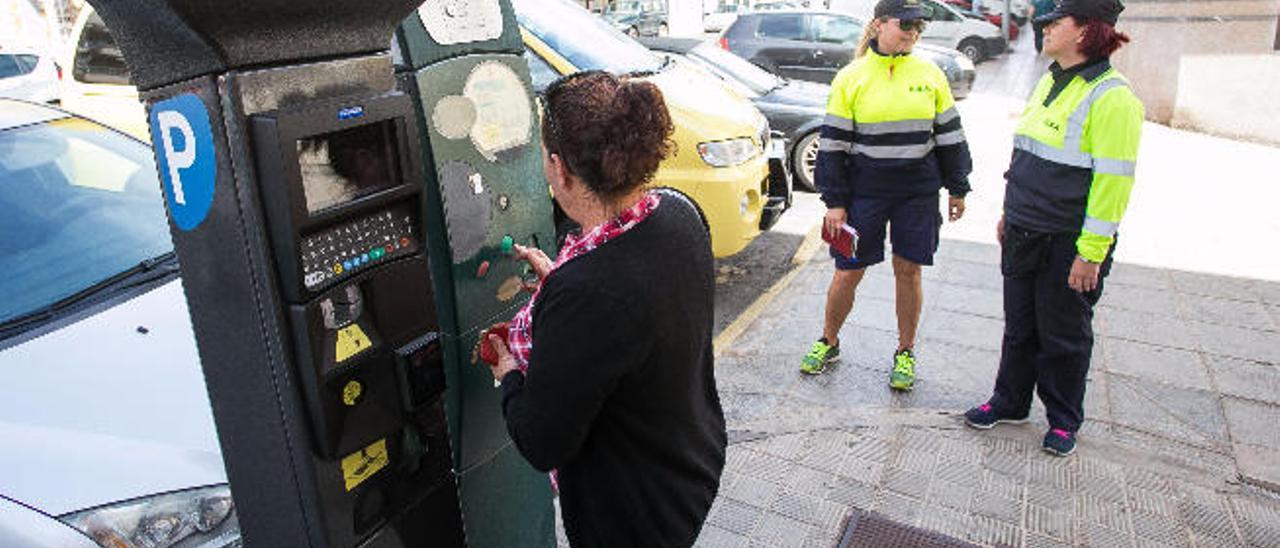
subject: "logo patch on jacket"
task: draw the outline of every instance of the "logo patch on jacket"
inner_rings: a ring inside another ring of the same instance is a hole
[[[1056,132],[1061,132],[1062,130],[1060,125],[1055,121],[1047,119],[1043,121],[1044,125],[1052,129]]]
[[[934,88],[926,83],[922,85],[915,85],[909,86],[909,92],[926,92],[930,93],[934,92]]]

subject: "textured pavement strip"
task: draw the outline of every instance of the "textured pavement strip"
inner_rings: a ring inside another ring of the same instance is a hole
[[[903,523],[989,546],[1280,546],[1280,495],[1249,483],[1269,484],[1265,465],[1253,479],[1236,459],[1244,447],[1273,468],[1280,465],[1280,437],[1272,426],[1280,421],[1280,352],[1279,338],[1280,284],[1117,264],[1097,312],[1098,346],[1089,382],[1086,425],[1077,454],[1062,460],[1040,452],[1044,412],[1037,401],[1030,424],[979,432],[963,427],[957,414],[988,396],[999,354],[1000,308],[998,254],[983,244],[944,241],[938,267],[926,270],[926,302],[918,346],[920,382],[911,394],[892,395],[885,385],[895,342],[892,275],[887,267],[870,270],[841,337],[843,356],[820,377],[800,376],[797,363],[819,329],[829,266],[822,254],[807,264],[717,360],[717,376],[731,439],[724,482],[697,546],[830,546],[838,539],[840,520],[850,509],[877,512]]]

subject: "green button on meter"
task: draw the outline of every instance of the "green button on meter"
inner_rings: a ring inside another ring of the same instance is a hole
[[[502,253],[508,255],[513,254],[514,239],[509,235],[504,235],[501,241],[500,248]]]

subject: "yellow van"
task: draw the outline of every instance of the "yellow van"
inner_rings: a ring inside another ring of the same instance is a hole
[[[761,231],[761,224],[768,226],[779,211],[761,223],[769,197],[769,171],[770,131],[766,119],[749,101],[734,93],[718,80],[692,68],[664,60],[571,0],[513,0],[535,89],[540,91],[556,78],[584,70],[605,70],[613,73],[642,75],[662,90],[675,126],[676,153],[661,164],[653,184],[683,194],[698,207],[710,232],[714,256],[725,257],[743,250]],[[770,206],[785,208],[776,198]]]
[[[662,163],[655,177],[655,186],[682,194],[697,206],[710,233],[715,257],[725,257],[741,251],[789,205],[789,197],[771,196],[769,152],[782,142],[771,143],[767,120],[749,101],[734,93],[720,81],[689,67],[665,61],[570,0],[515,0],[535,89],[540,90],[556,78],[582,70],[606,70],[616,73],[643,74],[663,91],[675,126],[676,153]],[[122,55],[100,17],[87,5],[76,20],[63,64],[66,68],[61,99],[64,108],[124,131],[146,141],[150,139],[144,107],[138,99]],[[775,173],[772,194],[780,194]]]

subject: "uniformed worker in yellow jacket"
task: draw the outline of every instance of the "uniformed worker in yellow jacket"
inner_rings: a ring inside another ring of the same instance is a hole
[[[1049,427],[1041,447],[1058,456],[1068,456],[1076,447],[1076,434],[1084,420],[1083,400],[1093,344],[1093,308],[1102,294],[1103,280],[1110,269],[1119,224],[1127,208],[1133,183],[1144,110],[1124,76],[1109,64],[1109,56],[1130,39],[1114,27],[1124,6],[1117,0],[1063,0],[1054,10],[1035,19],[1044,29],[1043,52],[1055,61],[1036,87],[1017,127],[1004,200],[1004,215],[996,230],[1002,246],[1005,322],[1002,354],[992,398],[965,413],[966,424],[984,430],[1002,422],[1026,421],[1035,390],[1045,406]]]
[[[944,187],[949,195],[947,209],[951,222],[962,217],[972,164],[962,125],[946,77],[934,63],[910,53],[926,24],[926,14],[919,0],[879,0],[874,9],[874,18],[866,25],[855,61],[840,70],[833,80],[818,153],[815,181],[827,209],[823,229],[832,234],[846,223],[860,235],[854,258],[832,251],[836,269],[828,290],[822,336],[800,363],[803,373],[818,374],[840,351],[839,331],[852,309],[856,289],[867,267],[885,260],[885,236],[891,240],[895,278],[898,340],[888,385],[895,390],[912,390],[916,377],[916,358],[913,350],[923,301],[922,265],[931,265],[939,242],[941,222],[939,192]]]

